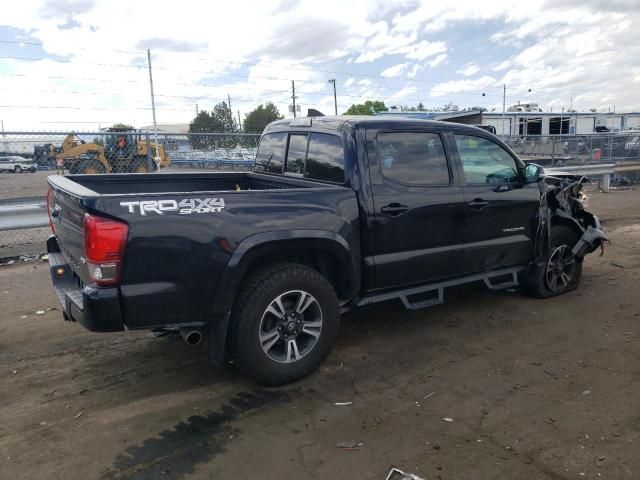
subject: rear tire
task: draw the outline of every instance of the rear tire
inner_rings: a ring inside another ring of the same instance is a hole
[[[18,174],[22,172],[22,168],[20,166],[16,165],[15,167],[14,165],[14,173]]]
[[[136,157],[132,161],[127,170],[128,172],[133,173],[148,173],[151,171],[149,167],[148,162],[146,158]]]
[[[330,283],[317,271],[304,265],[283,263],[261,269],[252,274],[245,282],[237,298],[232,312],[230,346],[240,367],[260,382],[269,385],[281,385],[303,378],[316,369],[328,354],[338,333],[340,317],[338,299]]]
[[[528,273],[523,283],[525,292],[532,296],[539,298],[546,298],[563,294],[576,289],[579,285],[582,271],[582,258],[578,259],[572,256],[570,252],[579,239],[579,235],[572,229],[563,225],[553,226],[551,232],[551,250],[545,257],[541,266],[534,266]]]
[[[74,173],[79,174],[100,174],[105,173],[105,168],[103,164],[97,160],[93,159],[89,159],[80,161],[77,165]]]

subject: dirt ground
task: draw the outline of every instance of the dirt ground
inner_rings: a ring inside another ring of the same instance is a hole
[[[538,301],[516,292],[488,293],[480,285],[446,291],[447,304],[411,314],[395,301],[345,314],[338,344],[318,372],[303,381],[281,388],[263,389],[232,367],[211,368],[202,351],[175,339],[153,339],[146,333],[94,334],[61,319],[45,263],[0,267],[0,479],[223,479],[250,478],[383,479],[393,465],[426,479],[635,479],[640,477],[640,217],[640,191],[631,190],[592,195],[589,207],[602,218],[612,240],[603,257],[593,254],[585,262],[581,289],[561,297]],[[355,449],[337,448],[341,442],[354,442]],[[341,407],[335,402],[353,402]]]

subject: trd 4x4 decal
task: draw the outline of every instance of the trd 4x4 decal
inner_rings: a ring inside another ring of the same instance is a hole
[[[181,214],[208,213],[217,213],[221,212],[225,205],[224,198],[206,198],[202,199],[196,198],[191,198],[178,201],[169,199],[121,202],[120,205],[128,208],[128,213],[134,213],[138,212],[140,215],[145,216],[149,213],[153,213],[162,215],[166,212],[173,212],[177,211]]]

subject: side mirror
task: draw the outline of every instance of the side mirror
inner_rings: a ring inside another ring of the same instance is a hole
[[[525,184],[533,183],[537,183],[539,181],[543,171],[542,167],[536,164],[532,163],[528,163],[525,167]]]

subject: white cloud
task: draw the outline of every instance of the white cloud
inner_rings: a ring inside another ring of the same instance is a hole
[[[401,63],[403,64],[398,64],[390,67],[382,71],[380,75],[383,77],[389,78],[393,78],[398,77],[406,70],[408,64],[406,63]]]
[[[430,94],[431,97],[437,97],[464,92],[477,91],[495,84],[496,80],[492,77],[488,76],[484,76],[476,79],[471,79],[451,81],[438,84],[431,89]]]
[[[457,103],[476,103],[482,91],[501,99],[503,82],[507,84],[508,103],[527,97],[544,105],[557,106],[573,97],[575,108],[606,108],[615,103],[617,110],[640,110],[639,67],[640,50],[640,13],[636,1],[560,0],[541,2],[513,2],[507,9],[501,0],[485,0],[479,8],[475,0],[448,2],[411,1],[392,4],[359,0],[350,1],[326,0],[320,10],[313,0],[280,3],[254,2],[249,6],[236,2],[204,4],[196,0],[183,0],[179,8],[145,0],[115,6],[105,0],[22,0],[19,8],[4,8],[0,23],[25,31],[16,41],[44,43],[43,51],[27,45],[13,50],[17,56],[60,56],[71,61],[63,64],[48,59],[29,62],[5,59],[0,66],[0,104],[16,106],[2,109],[6,128],[38,128],[37,122],[75,122],[93,128],[116,121],[134,122],[137,126],[151,123],[146,56],[140,47],[152,48],[159,122],[188,122],[193,116],[196,103],[208,110],[231,94],[233,107],[243,113],[270,99],[286,114],[293,78],[303,108],[333,106],[327,79],[336,77],[345,103],[352,103],[363,95],[373,98],[389,98],[408,89],[395,75],[357,81],[360,76],[405,66],[398,74],[414,80],[420,71],[450,62],[458,66],[461,53],[446,43],[452,30],[481,25],[468,31],[479,39],[491,38],[477,62],[495,73],[475,79],[483,70],[475,70],[476,64],[462,66],[458,73],[468,78],[458,82],[442,68],[433,73],[444,80],[431,90],[431,97],[446,95]],[[212,19],[222,19],[211,29]],[[423,93],[429,86],[416,85]],[[56,109],[47,106],[64,106],[72,108]]]
[[[449,56],[445,53],[441,53],[436,57],[432,60],[427,63],[430,68],[434,68],[444,63],[448,57]]]
[[[427,58],[446,52],[447,48],[445,42],[440,41],[432,42],[424,40],[415,44],[404,47],[398,50],[399,53],[405,53],[406,58],[414,60],[424,60]]]
[[[479,72],[480,71],[480,67],[476,64],[472,63],[468,63],[458,70],[455,72],[461,74],[466,77],[472,76]]]
[[[405,98],[411,95],[417,91],[417,88],[414,86],[405,86],[400,90],[394,93],[390,98],[399,99]]]
[[[418,72],[424,68],[419,64],[414,64],[410,71],[408,71],[407,76],[407,78],[411,79],[415,78]]]

